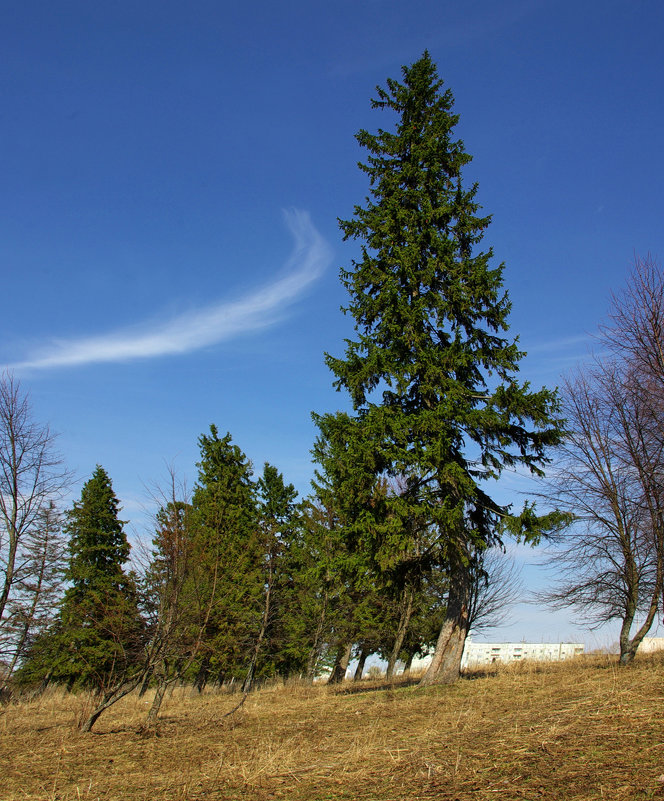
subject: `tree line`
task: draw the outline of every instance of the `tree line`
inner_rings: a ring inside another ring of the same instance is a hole
[[[661,273],[652,260],[638,265],[630,291],[615,301],[613,321],[602,333],[612,355],[558,392],[544,388],[535,391],[518,373],[524,354],[509,330],[510,301],[491,248],[481,249],[490,216],[482,216],[475,185],[465,186],[461,174],[471,158],[454,132],[453,98],[427,52],[377,91],[372,107],[386,114],[392,127],[356,134],[367,158],[359,166],[369,180],[369,194],[349,219],[339,221],[344,238],[360,240],[359,258],[341,272],[355,329],[342,356],[325,354],[337,389],[349,395],[351,411],[313,414],[319,432],[313,448],[316,469],[312,495],[302,501],[277,468],[267,463],[258,479],[243,451],[213,425],[199,440],[198,476],[190,497],[173,474],[159,504],[152,543],[141,570],[128,571],[129,548],[109,475],[99,465],[71,509],[61,515],[56,502],[69,477],[53,453],[51,432],[32,423],[25,398],[11,375],[2,380],[2,492],[4,584],[0,598],[0,643],[6,679],[35,687],[51,682],[94,689],[98,703],[85,728],[126,692],[156,688],[148,723],[153,726],[168,685],[184,680],[201,689],[208,683],[233,683],[245,691],[266,677],[299,675],[311,679],[325,669],[334,683],[344,677],[352,654],[360,676],[369,654],[381,654],[391,677],[398,661],[433,652],[423,685],[457,679],[466,635],[510,594],[500,555],[507,535],[531,544],[559,538],[570,581],[547,599],[623,620],[622,661],[629,661],[643,635],[629,633],[637,615],[646,610],[646,631],[655,617],[662,593],[664,546],[660,512],[662,352],[661,305]],[[537,509],[532,499],[518,508],[498,501],[497,482],[505,470],[522,470],[540,479],[555,452],[563,459]],[[577,578],[580,554],[589,580]]]
[[[199,438],[198,477],[190,497],[172,472],[162,493],[151,543],[128,570],[130,548],[110,476],[98,465],[70,509],[59,514],[51,496],[32,500],[45,505],[27,531],[16,532],[16,565],[11,583],[6,571],[8,603],[2,622],[2,652],[6,686],[43,689],[53,682],[72,690],[92,689],[99,703],[83,726],[89,730],[103,711],[133,689],[156,688],[146,725],[154,726],[166,689],[175,682],[187,682],[201,691],[208,683],[235,685],[244,692],[268,678],[298,676],[311,681],[323,671],[332,683],[343,679],[353,650],[358,662],[355,678],[360,678],[368,655],[378,654],[388,660],[391,675],[399,658],[408,664],[433,644],[444,608],[446,581],[443,569],[432,570],[406,595],[387,581],[381,582],[346,548],[337,513],[318,495],[299,501],[295,489],[274,466],[266,463],[260,476],[254,478],[250,461],[228,434],[222,437],[215,426]],[[54,456],[49,460],[50,488],[64,490],[67,477]],[[21,389],[6,375],[2,385],[12,385],[16,399]],[[29,457],[29,441],[22,440],[22,456]],[[479,625],[482,611],[491,611],[481,602],[477,604]],[[35,480],[20,487],[26,498]]]

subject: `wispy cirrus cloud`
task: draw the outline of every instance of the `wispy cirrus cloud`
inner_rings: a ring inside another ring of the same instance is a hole
[[[227,300],[179,315],[163,322],[137,325],[100,335],[68,340],[55,340],[29,354],[25,360],[12,365],[12,369],[43,369],[76,366],[107,362],[118,362],[191,352],[235,337],[273,325],[283,318],[288,307],[300,297],[310,284],[319,278],[331,260],[331,249],[313,225],[307,212],[296,210],[284,212],[285,221],[294,239],[294,248],[285,266],[283,277],[235,300]]]
[[[580,334],[555,339],[548,341],[537,343],[526,348],[529,354],[552,352],[561,352],[570,348],[575,348],[582,345],[588,347],[597,338],[590,334]]]
[[[524,374],[531,382],[538,381],[543,381],[547,383],[558,384],[563,376],[576,367],[588,361],[594,355],[600,355],[591,347],[598,342],[597,337],[586,333],[560,337],[546,341],[542,341],[531,344],[522,340],[518,343],[528,355],[524,365]]]

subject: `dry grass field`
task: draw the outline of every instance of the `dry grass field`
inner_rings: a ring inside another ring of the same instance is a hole
[[[524,664],[489,675],[463,679],[454,686],[422,690],[406,685],[347,684],[340,688],[289,686],[264,689],[249,696],[242,708],[229,718],[222,716],[238,702],[238,696],[211,691],[195,697],[187,690],[178,690],[164,703],[162,720],[156,735],[139,734],[149,704],[132,695],[100,718],[94,734],[81,735],[75,727],[85,710],[86,699],[56,693],[28,703],[6,705],[0,711],[0,800],[5,801],[89,801],[175,799],[186,801],[291,799],[295,801],[433,799],[486,801],[500,799],[611,799],[615,801],[664,798],[664,662],[661,657],[642,657],[630,668],[620,669],[607,657],[591,657],[564,664],[542,665]]]

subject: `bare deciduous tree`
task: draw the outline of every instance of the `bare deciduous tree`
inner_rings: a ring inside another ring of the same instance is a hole
[[[614,297],[610,322],[601,329],[601,339],[611,356],[595,360],[594,367],[566,382],[566,409],[568,439],[562,450],[563,459],[556,478],[555,502],[575,515],[575,522],[560,539],[561,549],[555,558],[564,578],[552,592],[543,595],[556,607],[572,606],[597,625],[613,619],[621,619],[620,660],[623,665],[630,662],[655,619],[664,585],[664,276],[657,263],[650,257],[637,261],[625,291]],[[641,624],[633,631],[637,615],[644,615]]]
[[[471,589],[469,608],[469,632],[476,634],[500,626],[508,619],[512,608],[522,594],[523,588],[520,569],[513,558],[500,547],[496,546],[482,552],[478,557],[474,569],[476,577]]]
[[[0,374],[0,634],[6,635],[13,626],[11,601],[19,582],[25,582],[32,556],[24,550],[29,536],[39,531],[40,517],[52,501],[60,497],[69,485],[70,476],[54,446],[54,436],[47,425],[41,425],[34,421],[28,397],[22,390],[20,384],[9,371]],[[10,639],[4,655],[15,663],[16,643]]]
[[[600,328],[602,342],[616,355],[633,367],[634,372],[644,383],[644,389],[648,384],[657,386],[660,393],[664,391],[664,274],[660,265],[654,257],[649,254],[643,258],[637,258],[625,289],[613,296],[609,322]]]
[[[200,610],[195,598],[186,590],[192,579],[193,555],[190,520],[191,508],[186,488],[177,481],[174,470],[169,468],[169,491],[161,493],[161,505],[156,517],[156,534],[153,540],[154,547],[148,572],[148,594],[152,599],[152,619],[150,643],[150,668],[146,677],[154,676],[156,680],[156,692],[147,718],[146,729],[155,727],[166,689],[181,677],[197,655],[201,643],[202,629],[196,626]]]
[[[124,682],[104,706],[103,711],[142,683],[144,690],[152,680],[155,685],[155,693],[143,731],[155,730],[162,703],[168,688],[183,677],[200,655],[211,614],[220,600],[216,591],[216,585],[222,554],[216,554],[216,562],[211,565],[210,585],[202,589],[205,582],[195,549],[193,534],[192,509],[186,485],[178,480],[174,468],[168,467],[168,487],[153,489],[152,498],[159,507],[155,517],[155,534],[150,552],[144,547],[144,593],[149,635],[144,646],[143,657],[131,676],[123,677]]]
[[[553,557],[562,577],[556,588],[542,596],[557,608],[572,606],[588,621],[597,625],[616,619],[621,620],[620,648],[622,664],[630,661],[653,622],[657,609],[661,585],[661,561],[657,538],[658,520],[648,514],[649,497],[653,490],[647,476],[641,476],[631,457],[639,454],[630,452],[630,442],[636,433],[632,428],[638,410],[628,408],[629,399],[619,379],[608,365],[603,365],[601,373],[597,367],[593,376],[580,376],[566,383],[566,408],[569,436],[555,481],[557,490],[552,499],[561,507],[573,513],[576,521],[559,537],[561,549]],[[646,612],[645,621],[633,635],[630,631],[639,612]]]

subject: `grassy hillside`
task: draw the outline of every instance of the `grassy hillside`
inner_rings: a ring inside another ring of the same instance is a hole
[[[630,668],[620,669],[607,658],[587,658],[560,665],[519,665],[491,675],[465,679],[451,687],[421,690],[414,686],[345,685],[340,689],[294,686],[265,689],[250,696],[240,710],[228,718],[222,716],[238,702],[238,696],[212,692],[195,697],[180,689],[165,703],[158,735],[141,736],[138,732],[150,702],[132,695],[99,720],[96,734],[80,735],[74,727],[85,711],[86,699],[54,694],[34,702],[5,706],[0,712],[0,797],[5,801],[88,801],[173,799],[205,801],[212,799],[292,799],[296,801],[430,799],[485,801],[489,799],[601,799],[624,800],[664,798],[664,662],[661,657],[642,657]]]

